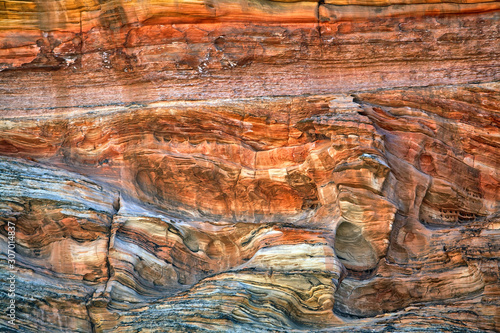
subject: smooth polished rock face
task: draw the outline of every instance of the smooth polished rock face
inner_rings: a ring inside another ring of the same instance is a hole
[[[16,320],[14,326],[2,308],[0,329],[7,332],[332,332],[494,332],[500,330],[500,172],[499,4],[494,1],[329,1],[319,2],[256,1],[38,2],[6,1],[0,16],[0,279],[5,287],[15,274]],[[8,266],[9,227],[15,223],[15,269]],[[0,298],[5,309],[10,300],[8,288],[0,289]]]

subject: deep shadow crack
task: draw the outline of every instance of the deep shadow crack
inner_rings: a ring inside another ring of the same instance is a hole
[[[316,11],[317,26],[316,28],[318,32],[319,37],[321,40],[321,27],[320,22],[321,24],[320,15],[320,6],[325,4],[325,0],[319,0],[317,4]]]

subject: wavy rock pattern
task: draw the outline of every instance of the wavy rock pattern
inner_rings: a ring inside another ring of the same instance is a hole
[[[5,1],[0,16],[0,281],[8,284],[8,222],[16,223],[16,325],[12,326],[2,311],[0,327],[5,332],[244,332],[368,332],[494,332],[499,330],[500,186],[498,2],[469,0],[444,2],[420,0],[326,1],[167,1],[31,2]],[[9,302],[7,289],[1,289],[0,300]]]

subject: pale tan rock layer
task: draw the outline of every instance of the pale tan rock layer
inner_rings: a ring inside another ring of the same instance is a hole
[[[0,135],[1,167],[2,249],[6,249],[6,221],[17,222],[19,328],[24,331],[136,332],[140,329],[155,332],[185,331],[350,330],[497,330],[499,319],[499,178],[498,121],[500,84],[490,83],[458,86],[384,90],[346,94],[228,100],[161,102],[139,105],[56,109],[45,115],[10,114],[2,119]]]

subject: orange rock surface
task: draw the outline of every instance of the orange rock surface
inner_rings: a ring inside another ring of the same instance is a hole
[[[21,2],[8,0],[0,11],[0,278],[6,286],[12,273],[15,277],[16,318],[14,324],[4,311],[0,328],[7,332],[313,332],[495,332],[500,330],[500,173],[499,3],[495,1],[382,0],[378,1],[179,1]],[[15,265],[9,264],[9,232],[15,224]],[[0,295],[5,308],[12,298],[4,287]]]

